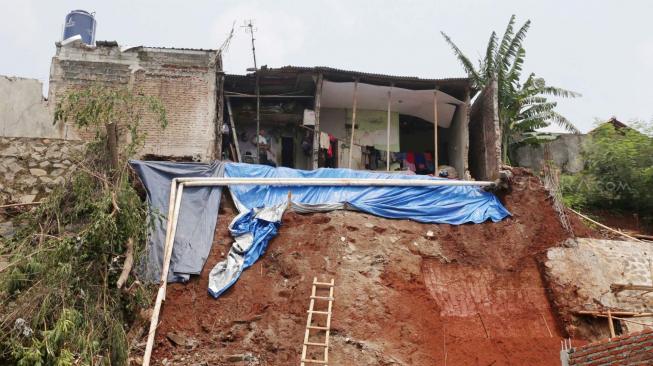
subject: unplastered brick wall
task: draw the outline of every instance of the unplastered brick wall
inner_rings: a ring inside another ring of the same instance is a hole
[[[174,157],[186,157],[191,156],[203,161],[210,160],[216,157],[216,77],[221,65],[217,51],[139,47],[123,50],[114,42],[99,42],[96,47],[76,45],[57,46],[57,52],[52,62],[50,81],[50,100],[61,98],[68,90],[98,84],[128,88],[135,92],[158,97],[163,103],[167,111],[168,125],[165,129],[153,116],[146,113],[139,130],[146,135],[144,147],[139,151],[140,155],[154,155]],[[84,139],[90,139],[94,134],[94,130],[80,130],[79,135]]]
[[[57,185],[63,183],[66,177],[70,175],[76,168],[74,163],[84,148],[84,142],[80,141],[57,139],[23,138],[12,138],[0,137],[0,202],[6,203],[11,202],[30,203],[42,199]]]
[[[653,327],[639,332],[596,342],[580,347],[572,349],[569,354],[569,359],[568,366],[579,365],[585,366],[596,365],[649,365],[653,364]]]

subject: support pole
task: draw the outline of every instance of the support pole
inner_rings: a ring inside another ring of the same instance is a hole
[[[320,110],[322,89],[323,79],[323,75],[319,74],[316,81],[315,106],[315,120],[314,131],[312,165],[312,169],[317,169],[319,165],[320,133],[321,132],[320,125]]]
[[[348,168],[352,169],[352,161],[354,142],[355,128],[356,124],[357,102],[358,78],[355,79],[353,98],[352,115],[352,121],[351,134],[349,150],[349,157]]]
[[[607,310],[607,311],[609,327],[610,334],[610,338],[614,338],[616,337],[614,327],[613,320],[610,309]]]
[[[437,96],[437,92],[438,91],[434,90],[433,99],[434,124],[434,152],[433,156],[434,162],[434,174],[437,175],[438,173],[438,119]]]
[[[386,154],[386,171],[390,171],[390,141],[391,119],[391,96],[393,85],[392,83],[388,92],[387,111],[387,127]]]
[[[233,116],[233,112],[230,100],[230,97],[226,97],[226,103],[228,111],[231,130],[231,137],[233,141],[236,152],[236,156],[234,156],[237,162],[242,162],[238,139],[236,131],[235,122]]]
[[[162,303],[166,296],[167,284],[167,279],[173,248],[177,224],[184,184],[182,183],[178,185],[174,178],[171,184],[171,193],[169,202],[171,205],[169,208],[164,249],[164,255],[163,264],[161,272],[161,283],[157,295],[151,319],[145,351],[143,359],[143,366],[149,366],[154,344],[155,336],[158,325],[158,321]],[[174,193],[176,187],[176,195]]]

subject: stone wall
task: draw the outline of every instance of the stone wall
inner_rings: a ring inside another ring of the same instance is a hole
[[[97,47],[92,47],[78,44],[58,45],[51,67],[49,101],[54,104],[69,89],[98,84],[128,88],[136,92],[159,97],[167,110],[168,125],[165,129],[151,116],[146,115],[139,128],[146,134],[144,148],[138,153],[142,156],[148,154],[170,157],[192,157],[198,160],[206,161],[216,158],[220,147],[221,133],[216,134],[216,125],[219,118],[218,87],[216,83],[221,69],[220,55],[215,50],[202,50],[138,47],[123,50],[114,42],[97,42]],[[93,136],[93,131],[79,130],[79,134],[84,140]]]
[[[84,147],[84,142],[58,139],[15,138],[0,137],[0,202],[5,203],[19,202],[24,203],[30,203],[42,199],[52,190],[54,186],[63,183],[65,179],[75,168],[74,161]]]
[[[653,313],[653,293],[645,293],[641,291],[628,290],[616,292],[611,289],[612,284],[628,284],[653,286],[653,250],[649,243],[641,242],[579,238],[566,241],[565,246],[548,249],[544,270],[556,306],[562,315],[568,318],[575,315],[577,311],[584,310],[605,311],[609,309],[617,311]],[[567,330],[583,338],[595,338],[597,334],[582,334],[586,329],[569,325]],[[641,325],[624,321],[621,326],[628,332],[642,330]],[[638,317],[637,321],[643,323],[653,323],[653,317]],[[602,337],[608,335],[607,320],[601,330],[597,329]]]

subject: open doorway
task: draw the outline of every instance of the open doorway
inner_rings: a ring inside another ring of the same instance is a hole
[[[282,158],[281,165],[285,167],[294,168],[294,153],[295,155],[294,146],[294,139],[291,137],[282,137],[281,142]]]

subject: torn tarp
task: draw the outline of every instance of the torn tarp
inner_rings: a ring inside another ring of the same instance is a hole
[[[149,229],[145,255],[139,264],[144,279],[150,282],[160,282],[164,251],[171,179],[181,177],[223,177],[224,164],[217,161],[211,164],[144,161],[131,160],[130,164],[138,174],[146,190],[150,217],[152,224]],[[187,281],[190,275],[200,273],[211,249],[219,207],[222,187],[186,187],[182,196],[182,201],[168,279],[169,282]]]

